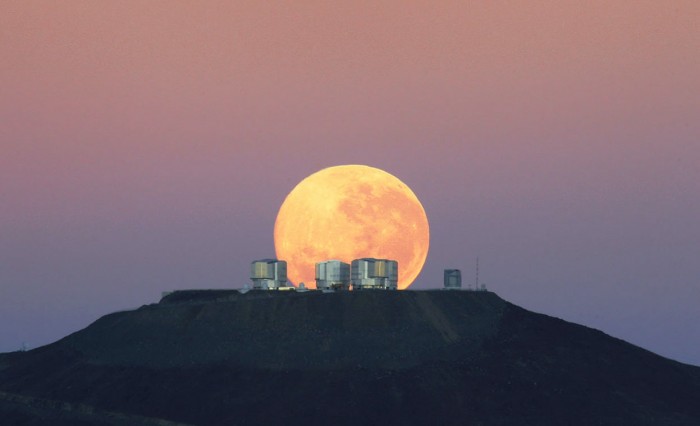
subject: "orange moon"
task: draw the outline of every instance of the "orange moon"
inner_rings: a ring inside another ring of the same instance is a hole
[[[303,282],[310,288],[315,288],[315,263],[332,259],[349,263],[354,259],[368,257],[393,259],[398,261],[398,289],[406,289],[415,280],[424,265],[429,247],[429,226],[426,214],[419,200],[409,187],[393,175],[379,169],[362,165],[343,165],[323,169],[303,179],[287,196],[279,210],[274,227],[274,240],[277,258],[287,261],[288,279],[296,284]]]

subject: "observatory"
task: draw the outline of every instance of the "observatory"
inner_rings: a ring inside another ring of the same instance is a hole
[[[350,286],[350,264],[337,260],[330,260],[316,263],[315,267],[316,287],[320,290],[348,290]]]
[[[369,258],[360,258],[352,261],[351,268],[351,279],[353,290],[372,289],[379,289],[396,290],[398,286],[398,262],[394,260]]]
[[[461,290],[461,271],[458,269],[444,269],[444,289],[449,290]]]
[[[262,259],[251,262],[251,279],[253,282],[253,289],[264,290],[273,290],[280,289],[280,287],[286,287],[287,281],[287,264],[285,260],[269,259]]]

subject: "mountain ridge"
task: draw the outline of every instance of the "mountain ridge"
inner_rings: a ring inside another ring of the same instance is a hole
[[[0,355],[0,392],[81,404],[107,411],[191,424],[282,424],[292,419],[312,424],[354,424],[358,423],[421,424],[437,421],[444,424],[658,424],[683,425],[700,424],[700,410],[694,402],[700,397],[700,369],[658,356],[597,330],[525,310],[489,292],[433,291],[306,293],[211,291],[176,292],[164,297],[160,303],[106,315],[89,326],[50,345],[24,353],[12,353]],[[95,424],[114,424],[95,414]],[[35,418],[26,424],[43,424]]]

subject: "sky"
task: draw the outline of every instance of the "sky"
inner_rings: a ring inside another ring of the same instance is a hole
[[[336,164],[364,164],[385,170],[409,185],[424,205],[431,227],[430,253],[413,289],[441,288],[443,268],[461,268],[465,286],[473,284],[476,258],[480,258],[480,281],[506,300],[535,311],[593,327],[667,357],[700,366],[700,3],[694,0],[542,1],[263,1],[209,2],[128,0],[117,2],[4,0],[0,8],[0,352],[42,346],[84,327],[104,314],[157,302],[162,291],[190,288],[239,288],[248,282],[250,260],[274,256],[273,229],[276,214],[287,193],[307,175]]]

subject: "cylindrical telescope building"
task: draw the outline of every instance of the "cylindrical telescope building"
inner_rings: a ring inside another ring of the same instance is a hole
[[[251,279],[253,282],[253,289],[268,290],[274,290],[287,285],[287,264],[285,260],[269,259],[262,259],[251,262]]]
[[[461,271],[458,269],[445,269],[444,272],[444,288],[449,290],[454,289],[458,290],[461,289]]]
[[[337,260],[330,260],[316,263],[315,267],[316,277],[316,287],[320,290],[348,290],[350,286],[350,264]]]
[[[353,290],[372,289],[379,289],[396,290],[398,286],[398,262],[394,260],[369,258],[360,258],[352,261],[351,268],[351,281]]]

